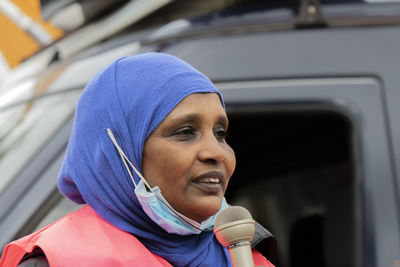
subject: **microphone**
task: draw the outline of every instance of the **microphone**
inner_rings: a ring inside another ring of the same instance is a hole
[[[214,233],[217,239],[223,246],[228,248],[233,267],[254,267],[254,262],[250,246],[250,243],[254,235],[255,229],[255,223],[249,211],[243,207],[237,206],[232,206],[222,210],[217,215],[214,222]]]

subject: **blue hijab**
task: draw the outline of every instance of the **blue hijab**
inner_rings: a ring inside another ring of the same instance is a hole
[[[133,234],[151,251],[165,259],[174,266],[231,266],[227,250],[220,245],[211,231],[195,235],[182,236],[168,233],[151,220],[144,212],[134,193],[134,186],[118,153],[107,134],[106,129],[110,128],[119,144],[135,167],[141,172],[143,150],[145,141],[177,104],[188,95],[201,92],[210,92],[219,94],[223,106],[222,96],[208,78],[188,64],[172,56],[160,53],[148,53],[119,59],[94,77],[86,87],[80,98],[76,111],[74,125],[58,180],[59,189],[66,197],[79,204],[87,203],[97,214],[118,228]],[[138,184],[140,178],[133,173],[135,180]]]

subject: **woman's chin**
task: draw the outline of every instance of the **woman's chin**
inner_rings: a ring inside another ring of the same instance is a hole
[[[213,199],[206,199],[208,200],[202,199],[201,201],[197,202],[198,204],[195,208],[191,210],[191,216],[187,216],[190,218],[195,220],[199,222],[202,222],[206,220],[217,213],[221,209],[222,199],[218,197],[214,197]]]

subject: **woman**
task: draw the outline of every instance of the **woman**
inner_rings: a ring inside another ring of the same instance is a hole
[[[225,140],[228,125],[221,94],[205,76],[186,63],[174,57],[159,53],[151,53],[119,59],[100,73],[87,85],[79,101],[75,117],[75,122],[58,180],[59,189],[67,197],[79,204],[88,203],[85,207],[34,233],[6,246],[0,266],[31,266],[40,262],[56,266],[231,266],[229,254],[218,242],[212,232],[213,221],[216,213],[227,205],[224,198],[224,194],[235,167],[235,155]],[[253,255],[258,265],[271,266],[255,249]],[[265,232],[257,231],[262,238],[269,235]]]

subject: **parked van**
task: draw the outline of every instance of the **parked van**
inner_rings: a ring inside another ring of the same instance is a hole
[[[271,260],[278,266],[347,266],[364,267],[400,266],[400,214],[399,210],[400,174],[400,5],[396,3],[377,4],[306,1],[234,1],[226,7],[202,11],[200,16],[191,17],[194,1],[174,1],[155,11],[106,41],[94,45],[65,60],[56,60],[42,73],[17,83],[12,90],[37,92],[26,100],[12,101],[0,107],[0,204],[0,242],[1,246],[52,221],[77,207],[59,194],[56,187],[56,180],[72,124],[74,106],[84,86],[96,72],[121,56],[152,51],[169,53],[185,60],[207,75],[223,93],[230,122],[228,142],[236,152],[237,168],[230,182],[226,197],[229,203],[246,206],[258,221],[273,233],[277,241],[276,257]],[[169,24],[160,23],[161,18],[172,20]]]

